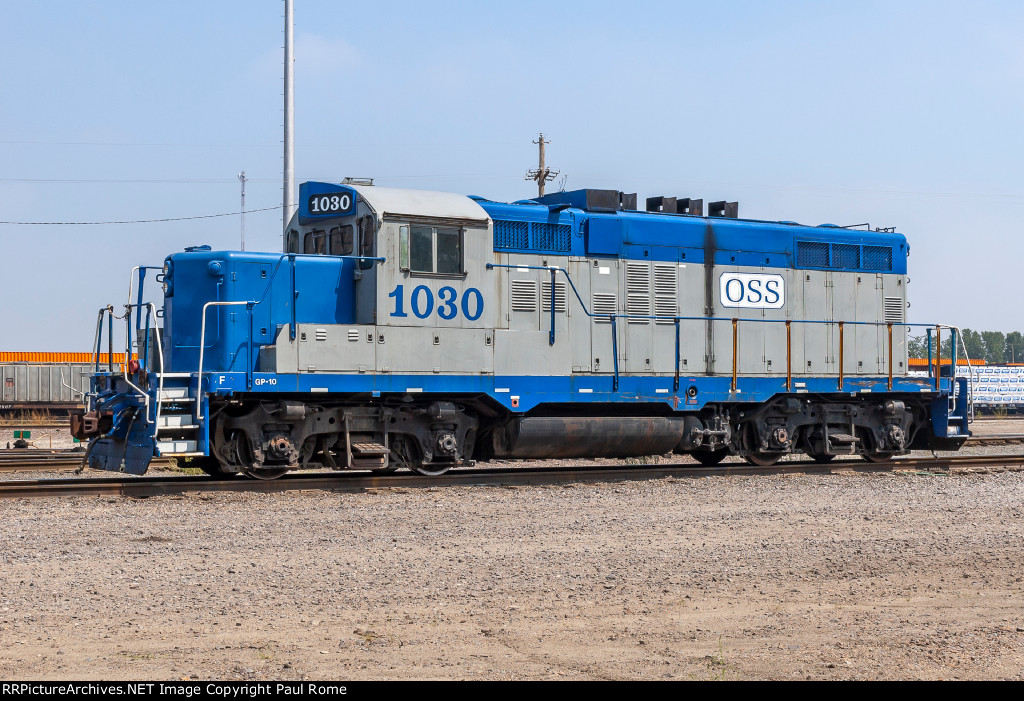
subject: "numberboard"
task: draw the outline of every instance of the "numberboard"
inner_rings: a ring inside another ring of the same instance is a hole
[[[300,224],[308,224],[324,218],[334,218],[354,214],[356,210],[357,194],[354,189],[337,184],[314,182],[308,182],[300,185],[298,219]]]

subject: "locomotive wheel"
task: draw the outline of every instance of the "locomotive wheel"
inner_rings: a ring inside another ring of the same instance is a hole
[[[415,463],[410,466],[413,471],[426,476],[438,476],[443,474],[450,470],[453,465],[448,464],[434,465],[425,465],[421,463]]]
[[[263,467],[259,468],[252,468],[244,470],[244,474],[252,479],[263,480],[273,480],[282,476],[289,471],[287,467],[283,468],[271,467]]]
[[[806,453],[815,463],[823,464],[831,462],[836,456],[832,454],[822,454]]]
[[[703,451],[692,454],[692,457],[705,466],[713,466],[718,464],[729,454],[729,450],[726,447],[715,451]]]
[[[805,447],[805,452],[807,456],[815,462],[821,464],[831,462],[836,457],[834,454],[822,453],[817,453],[813,451],[808,447]]]
[[[756,466],[770,466],[776,464],[783,455],[780,453],[776,453],[764,452],[754,449],[750,446],[759,444],[757,440],[757,432],[753,424],[749,424],[748,429],[745,434],[743,457],[748,464]]]
[[[210,477],[219,478],[225,478],[229,477],[233,474],[224,470],[220,462],[214,457],[196,457],[189,460],[187,467],[197,467]]]
[[[421,455],[419,447],[414,438],[400,434],[394,436],[391,441],[391,449],[389,457],[389,463],[387,467],[373,470],[373,472],[386,473],[393,472],[398,469],[403,468],[423,474],[430,474],[419,470],[416,466],[421,462]]]
[[[751,452],[744,455],[744,458],[748,464],[756,466],[771,466],[777,463],[781,459],[781,454]]]
[[[892,462],[895,454],[887,453],[862,453],[862,458],[868,462],[878,464],[882,464]]]

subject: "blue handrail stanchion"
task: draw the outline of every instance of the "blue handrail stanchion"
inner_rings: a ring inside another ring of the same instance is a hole
[[[613,345],[613,368],[614,372],[613,381],[613,391],[617,392],[619,385],[619,372],[617,346],[617,332],[616,319],[615,315],[610,315],[611,328]]]
[[[557,269],[551,267],[550,276],[550,322],[549,345],[553,346],[555,342],[555,330],[556,291],[555,282]]]
[[[678,392],[680,384],[680,320],[677,316],[674,320],[675,332],[675,349],[674,374],[673,391]]]
[[[252,390],[253,360],[253,311],[254,303],[249,301],[246,305],[248,316],[248,332],[247,355],[246,375],[247,389]]]

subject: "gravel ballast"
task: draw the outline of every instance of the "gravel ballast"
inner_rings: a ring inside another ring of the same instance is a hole
[[[576,679],[1020,679],[1024,668],[1024,611],[1021,594],[1023,473],[984,475],[922,476],[900,474],[690,478],[566,486],[391,489],[354,493],[209,494],[160,497],[17,500],[0,503],[4,536],[0,606],[1,678]]]

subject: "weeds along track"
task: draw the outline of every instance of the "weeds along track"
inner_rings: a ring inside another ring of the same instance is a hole
[[[932,474],[982,473],[1024,470],[1024,454],[990,456],[955,456],[932,458],[908,458],[877,464],[854,460],[837,460],[828,464],[808,462],[784,462],[769,467],[751,466],[741,463],[727,463],[712,467],[688,464],[655,464],[605,468],[553,467],[511,467],[455,470],[440,476],[423,476],[415,474],[378,475],[364,472],[290,473],[278,480],[220,479],[202,476],[90,477],[34,480],[0,481],[0,498],[23,498],[115,495],[139,497],[196,492],[278,492],[304,490],[360,491],[374,489],[461,486],[521,486],[675,478],[679,479],[737,475],[882,473],[889,472]]]

